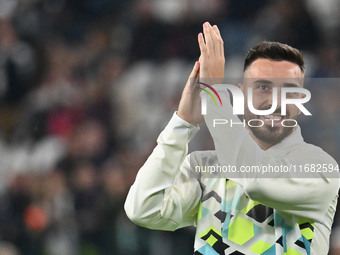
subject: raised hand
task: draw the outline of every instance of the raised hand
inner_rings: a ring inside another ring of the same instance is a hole
[[[225,63],[223,40],[222,39],[219,30],[216,25],[212,26],[206,21],[203,25],[203,33],[198,33],[198,41],[201,53],[199,60],[195,64],[184,89],[182,95],[177,113],[181,118],[190,123],[196,125],[201,123],[204,119],[201,113],[201,101],[199,95],[200,91],[198,81],[207,83],[211,85],[222,82],[224,77]]]
[[[200,91],[198,88],[199,84],[197,83],[198,81],[200,66],[200,64],[197,60],[188,79],[182,94],[178,110],[176,114],[184,120],[190,123],[195,125],[200,124],[204,120],[201,114],[201,110],[200,99],[199,95]]]
[[[201,33],[198,34],[198,41],[200,49],[201,55],[199,60],[200,64],[200,70],[199,79],[201,82],[205,82],[211,85],[222,82],[224,77],[225,66],[224,45],[219,29],[216,25],[211,26],[209,22],[205,22],[203,25],[203,34]]]

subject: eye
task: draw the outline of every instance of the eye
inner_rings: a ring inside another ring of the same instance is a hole
[[[269,88],[269,86],[264,84],[260,84],[259,86],[258,84],[258,88],[261,90],[268,90]]]

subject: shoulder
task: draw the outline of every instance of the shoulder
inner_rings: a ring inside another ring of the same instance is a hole
[[[316,163],[320,163],[337,165],[337,163],[335,159],[329,154],[320,147],[309,143],[304,142],[299,146],[294,149],[296,150],[292,150],[292,152],[298,154],[301,159],[305,159],[312,163],[312,162]]]

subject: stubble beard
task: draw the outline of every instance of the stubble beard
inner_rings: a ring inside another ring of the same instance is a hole
[[[252,126],[248,126],[250,130],[256,138],[263,142],[268,143],[266,144],[274,145],[280,142],[285,138],[292,133],[295,127],[285,127],[280,124],[279,126],[272,126],[272,122],[266,123],[261,127],[255,127],[261,125],[261,121],[252,121]],[[260,116],[255,114],[251,113],[247,106],[246,108],[245,106],[245,111],[244,118],[247,124],[249,120],[254,119],[260,119]],[[287,119],[292,119],[296,120],[298,116],[290,117],[289,116],[288,111],[286,115]],[[294,123],[286,121],[286,126],[290,126]]]

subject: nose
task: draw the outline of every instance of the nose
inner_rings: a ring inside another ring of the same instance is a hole
[[[277,109],[275,110],[280,110],[281,108],[281,88],[279,87],[277,87],[278,92],[277,95]]]
[[[273,87],[272,92],[273,93],[268,94],[266,99],[267,103],[271,109],[274,103],[273,102],[275,99],[277,104],[275,111],[273,112],[277,112],[280,111],[281,107],[281,89],[278,87]]]

